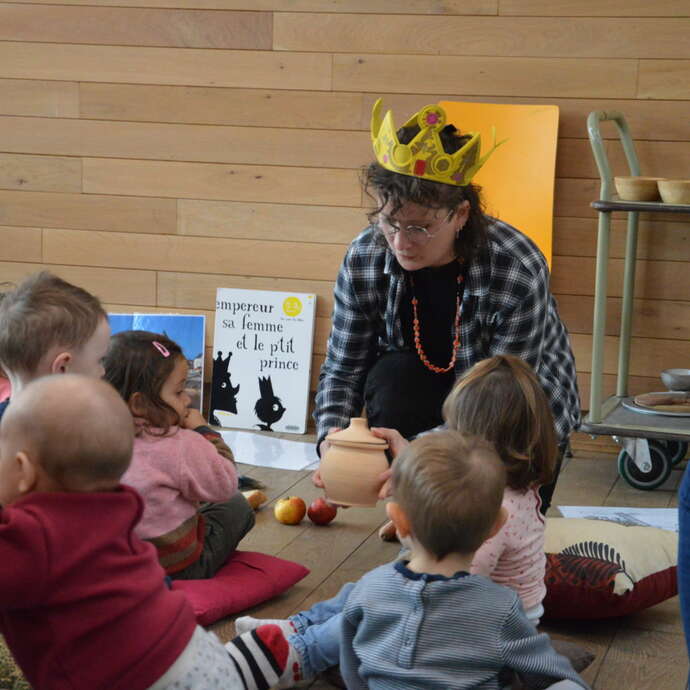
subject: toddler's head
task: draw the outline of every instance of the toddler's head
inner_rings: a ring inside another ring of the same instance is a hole
[[[460,378],[444,402],[443,409],[444,421],[449,428],[483,437],[492,443],[506,466],[508,487],[519,490],[548,483],[552,479],[557,455],[557,447],[553,417],[548,400],[539,381],[529,364],[517,357],[509,355],[497,355],[477,363]]]
[[[18,393],[21,387],[35,378],[54,373],[75,373],[100,378],[103,374],[102,360],[108,347],[110,330],[106,314],[98,298],[46,271],[29,276],[13,290],[6,292],[0,302],[0,366],[12,383],[13,392]]]
[[[122,400],[108,383],[81,375],[69,374],[65,376],[47,376],[31,382],[16,395],[0,422],[0,504],[10,504],[27,494],[37,491],[61,491],[80,492],[107,491],[115,489],[130,463],[133,440],[132,418]]]
[[[111,339],[110,347],[104,361],[105,369],[105,379],[112,384],[126,402],[133,416],[142,419],[144,428],[160,428],[165,435],[171,426],[181,425],[187,415],[191,400],[186,391],[188,364],[179,346],[165,335],[144,331],[131,330],[115,334]]]
[[[392,483],[393,503],[388,505],[389,514],[399,529],[398,505],[402,512],[412,537],[430,554],[439,560],[450,554],[471,555],[490,536],[499,519],[505,484],[505,469],[493,448],[485,440],[448,430],[427,434],[415,440],[402,452],[393,465]]]

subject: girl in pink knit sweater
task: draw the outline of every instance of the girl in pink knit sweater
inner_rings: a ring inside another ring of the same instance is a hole
[[[118,391],[128,405],[134,419],[135,436],[132,461],[121,481],[141,493],[144,503],[143,517],[135,530],[138,536],[153,543],[162,566],[173,579],[200,579],[212,577],[227,560],[239,542],[254,524],[254,512],[237,488],[238,477],[232,454],[219,435],[209,428],[199,412],[189,408],[190,398],[186,391],[188,364],[179,346],[164,335],[141,331],[126,331],[114,335],[104,363],[105,377]]]

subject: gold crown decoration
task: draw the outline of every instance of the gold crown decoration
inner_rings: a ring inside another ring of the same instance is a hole
[[[496,143],[495,127],[492,127],[493,146],[485,155],[480,157],[481,139],[479,132],[471,132],[469,141],[453,154],[445,153],[439,134],[446,124],[446,113],[439,105],[433,104],[426,106],[410,117],[403,127],[419,126],[419,131],[408,144],[400,144],[393,120],[392,111],[388,110],[384,118],[381,118],[382,99],[378,99],[373,107],[371,121],[371,136],[375,155],[379,163],[385,168],[393,172],[451,185],[464,186],[468,184],[490,156],[506,140]]]

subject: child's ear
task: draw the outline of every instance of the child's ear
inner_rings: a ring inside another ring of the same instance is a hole
[[[71,353],[65,351],[57,354],[54,358],[50,365],[50,374],[61,374],[68,373],[72,358]]]
[[[386,511],[388,516],[395,526],[399,538],[405,538],[411,536],[411,530],[408,518],[401,506],[397,503],[393,501],[386,504]]]
[[[19,451],[14,459],[17,464],[18,474],[18,479],[17,488],[20,495],[26,494],[32,491],[36,486],[38,478],[37,470],[35,465],[24,451]]]
[[[136,392],[131,394],[127,403],[132,415],[138,417],[146,417],[147,408],[144,395],[140,392]]]
[[[502,505],[492,528],[487,538],[488,539],[496,535],[500,531],[507,521],[509,516],[507,509]]]

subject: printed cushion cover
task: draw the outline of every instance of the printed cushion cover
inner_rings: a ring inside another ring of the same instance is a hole
[[[545,612],[544,618],[561,619],[597,619],[624,615],[653,606],[677,594],[677,561],[678,535],[674,532],[651,527],[629,526],[604,520],[565,518],[549,518],[546,522],[546,538],[545,547],[547,562],[545,579],[547,591],[543,604]]]

